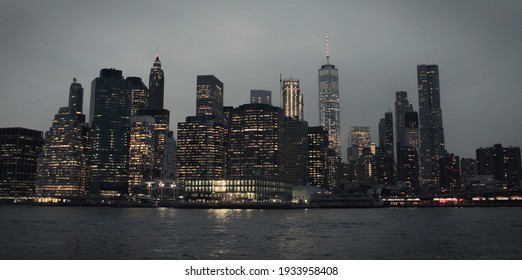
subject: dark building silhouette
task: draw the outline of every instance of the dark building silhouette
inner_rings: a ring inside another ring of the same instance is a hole
[[[374,168],[374,172],[375,180],[378,185],[394,185],[395,183],[394,160],[394,156],[390,155],[390,151],[388,148],[380,147],[376,149]]]
[[[417,112],[409,111],[404,114],[404,118],[401,122],[405,127],[401,129],[402,137],[401,135],[402,140],[398,143],[397,152],[397,181],[405,182],[407,186],[414,190],[418,189],[419,185],[419,170],[418,133],[418,116]]]
[[[327,163],[328,155],[328,131],[321,126],[314,127],[308,127],[308,170],[310,183],[312,186],[316,186],[325,188],[328,187],[328,161]]]
[[[460,162],[459,157],[452,154],[446,154],[439,159],[440,177],[440,186],[443,190],[448,189],[453,189],[451,190],[460,189],[461,184],[460,169]]]
[[[164,73],[161,67],[161,63],[159,57],[159,53],[156,58],[150,71],[149,80],[149,89],[150,93],[149,104],[149,108],[155,110],[159,110],[164,109]]]
[[[507,183],[508,186],[516,186],[520,185],[521,175],[521,153],[519,147],[504,147],[500,144],[496,144],[492,147],[482,148],[476,149],[477,165],[477,175],[493,175],[495,179]]]
[[[201,75],[197,77],[196,107],[196,116],[215,116],[217,120],[223,119],[223,109],[224,87],[223,83],[219,79],[212,75]]]
[[[129,94],[130,82],[122,77],[122,71],[113,69],[102,69],[100,72],[100,77],[93,79],[91,87],[91,106],[90,110],[91,128],[91,150],[89,154],[90,192],[94,194],[110,196],[115,196],[127,194],[128,188],[128,175],[129,149],[130,115],[131,100]]]
[[[43,139],[41,131],[18,127],[12,127],[8,128],[0,128],[0,197],[20,197],[33,195],[36,183],[37,159],[42,147]]]
[[[439,70],[437,65],[418,65],[417,69],[419,104],[419,128],[420,142],[419,149],[421,182],[425,185],[439,185],[439,168],[438,166],[439,160],[445,153],[445,148],[444,133],[442,119],[442,111],[440,105],[440,97]]]
[[[461,175],[461,182],[462,186],[466,186],[467,187],[471,185],[471,183],[470,179],[474,177],[477,173],[476,168],[476,160],[471,158],[462,158],[461,161],[460,165]]]
[[[379,147],[384,151],[390,155],[393,160],[394,158],[394,145],[393,122],[393,117],[392,112],[385,113],[385,117],[380,119],[379,126]]]
[[[82,114],[83,110],[83,100],[84,90],[81,84],[77,83],[77,79],[73,77],[73,82],[70,87],[69,96],[69,100],[68,107],[75,112]],[[85,120],[81,121],[85,123]]]
[[[283,166],[284,170],[283,181],[288,184],[293,185],[306,185],[308,181],[308,123],[306,122],[290,118],[286,118],[283,122]]]
[[[396,145],[397,151],[401,146],[405,146],[406,140],[406,123],[405,116],[407,112],[413,111],[413,108],[409,101],[407,96],[407,92],[403,91],[396,92],[395,109],[395,115]]]
[[[272,105],[272,95],[271,91],[266,90],[262,90],[256,89],[258,90],[251,90],[250,93],[250,103],[253,104],[265,104]]]

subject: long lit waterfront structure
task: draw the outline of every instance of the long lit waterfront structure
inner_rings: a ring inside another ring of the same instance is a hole
[[[214,203],[218,202],[223,203],[287,203],[291,200],[292,194],[292,189],[286,186],[285,184],[278,181],[267,180],[255,178],[249,179],[208,180],[184,180],[183,183],[185,196],[188,202],[203,203]]]

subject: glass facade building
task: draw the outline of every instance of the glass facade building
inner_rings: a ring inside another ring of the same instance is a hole
[[[130,82],[122,77],[122,71],[113,69],[102,69],[100,72],[100,77],[93,79],[91,87],[91,106],[90,110],[91,126],[91,149],[89,155],[90,189],[91,193],[100,195],[115,196],[127,194],[128,188],[128,175],[130,128],[131,100],[129,92]]]
[[[419,145],[420,167],[420,171],[421,181],[423,185],[439,185],[439,159],[446,153],[445,148],[444,133],[442,119],[442,111],[440,105],[440,96],[439,73],[438,65],[417,65],[417,71],[419,102],[419,131],[420,141]]]
[[[0,128],[0,196],[13,198],[33,195],[36,182],[37,158],[41,151],[43,142],[42,132],[40,131],[18,127],[13,127],[9,128]]]
[[[327,54],[326,64],[321,66],[322,67],[318,70],[319,82],[319,109],[320,125],[324,127],[328,131],[329,137],[329,147],[335,150],[338,156],[341,157],[341,141],[340,114],[338,69],[333,65],[329,63],[329,55]]]

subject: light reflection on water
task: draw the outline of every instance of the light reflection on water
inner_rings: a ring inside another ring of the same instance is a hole
[[[522,226],[520,219],[522,208],[438,208],[416,209],[305,209],[283,210],[181,209],[159,208],[155,209],[121,208],[0,206],[0,238],[9,242],[0,242],[0,258],[5,259],[518,259],[522,258],[522,237],[519,233]]]

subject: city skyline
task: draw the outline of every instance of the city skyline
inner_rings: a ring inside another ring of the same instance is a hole
[[[85,88],[85,100],[90,100],[90,82],[103,67],[123,70],[125,77],[137,76],[146,81],[158,46],[165,77],[165,109],[170,110],[172,127],[192,115],[195,102],[194,85],[197,74],[214,74],[226,85],[224,106],[236,106],[249,103],[249,90],[258,88],[273,91],[274,105],[279,105],[279,76],[298,78],[304,98],[304,118],[312,126],[318,125],[318,93],[317,68],[324,64],[324,35],[330,33],[330,60],[339,69],[342,147],[347,147],[349,129],[353,126],[370,126],[373,135],[377,135],[377,126],[382,114],[394,107],[395,91],[406,91],[416,112],[418,108],[416,73],[416,64],[438,64],[440,69],[440,91],[447,151],[463,157],[474,157],[475,149],[501,143],[505,146],[521,146],[522,132],[517,129],[522,114],[517,105],[522,104],[517,82],[522,70],[520,65],[522,44],[520,11],[522,5],[512,0],[493,5],[479,1],[442,4],[437,3],[400,1],[393,3],[331,3],[324,5],[308,3],[285,19],[281,16],[294,2],[260,3],[215,7],[213,2],[206,5],[186,3],[136,3],[123,9],[132,15],[144,14],[142,18],[111,16],[122,7],[114,2],[104,3],[101,10],[96,3],[51,4],[44,7],[39,4],[10,3],[2,11],[1,35],[6,39],[0,53],[1,81],[0,127],[23,127],[47,131],[58,107],[67,106],[63,98],[74,76]],[[162,23],[159,27],[143,20],[153,15]],[[205,22],[190,18],[197,12],[201,12]],[[292,33],[290,44],[281,44]],[[322,22],[302,18],[322,18]],[[129,32],[143,35],[130,37]]]

